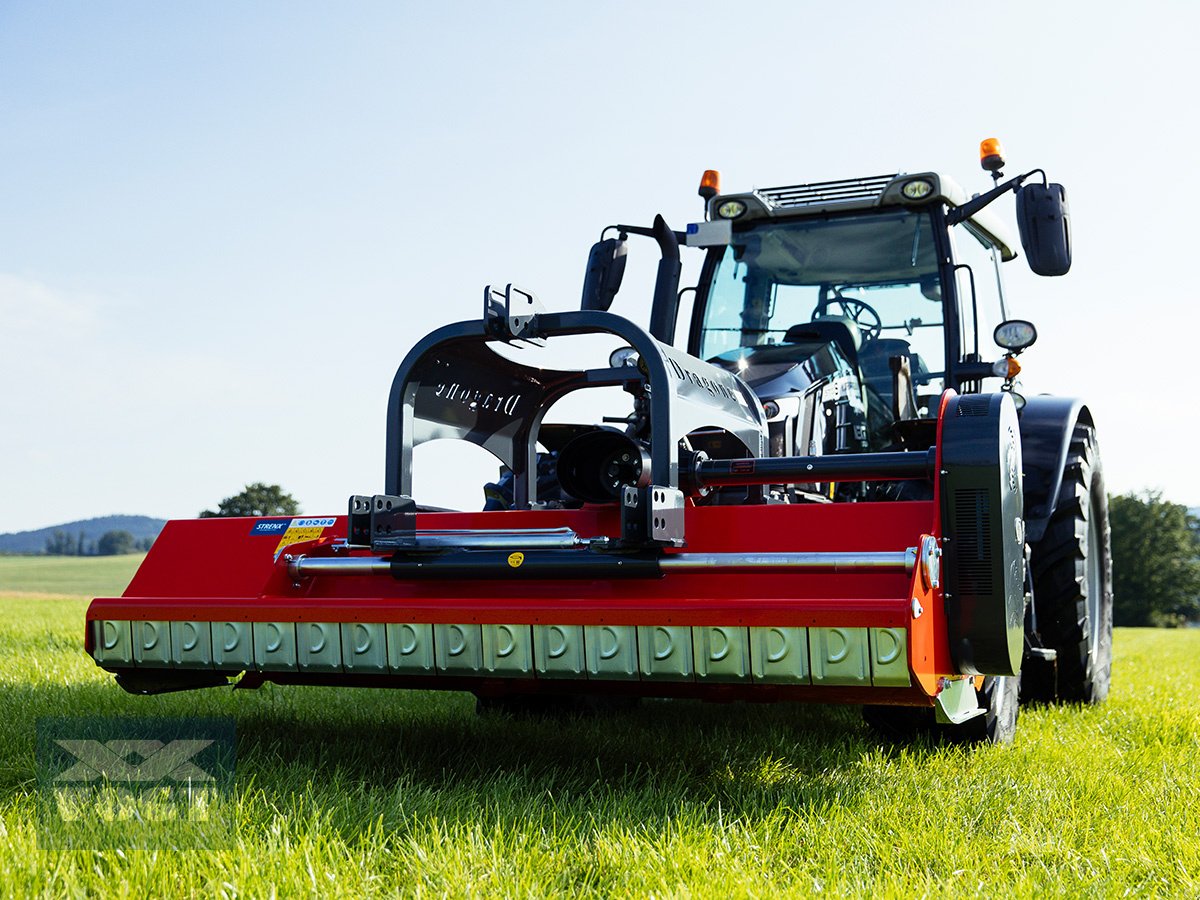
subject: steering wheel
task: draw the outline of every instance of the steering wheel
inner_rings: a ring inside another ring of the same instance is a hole
[[[845,296],[835,291],[833,296],[820,301],[810,317],[814,320],[831,315],[842,315],[854,321],[867,341],[879,338],[882,331],[882,321],[877,311],[866,302],[858,298]],[[831,312],[830,306],[836,306],[841,312]]]

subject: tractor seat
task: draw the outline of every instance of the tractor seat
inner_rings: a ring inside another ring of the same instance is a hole
[[[894,338],[879,338],[872,342],[860,360],[864,377],[869,381],[882,385],[890,385],[891,376],[890,357],[905,355],[910,357],[912,376],[916,384],[927,384],[932,374],[919,354],[913,352],[908,341]]]
[[[809,322],[797,324],[788,329],[783,338],[784,343],[800,343],[816,341],[834,343],[854,369],[858,369],[858,353],[862,343],[860,331],[855,321],[845,316],[827,316]]]

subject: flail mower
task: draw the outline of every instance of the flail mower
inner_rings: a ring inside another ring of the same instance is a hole
[[[946,175],[899,174],[722,195],[715,172],[704,173],[705,220],[676,233],[659,216],[652,227],[611,226],[591,251],[580,310],[549,313],[518,287],[485,288],[482,318],[441,327],[411,349],[395,375],[388,402],[384,493],[351,496],[345,516],[169,521],[122,597],[96,599],[87,611],[87,651],[129,691],[146,694],[218,685],[313,684],[469,690],[492,708],[563,704],[585,697],[661,697],[863,704],[868,723],[894,733],[934,727],[969,739],[1010,740],[1020,698],[1098,702],[1107,692],[1111,654],[1111,580],[1105,498],[1091,414],[1081,401],[1017,393],[1018,354],[1037,337],[1030,322],[1007,318],[999,265],[1017,256],[987,204],[1014,191],[1024,250],[1035,273],[1060,276],[1071,265],[1065,192],[1038,170],[1003,181],[999,143],[984,141],[981,154],[995,187],[971,199]],[[413,501],[414,448],[442,438],[470,442],[493,454],[503,466],[481,512],[434,510]],[[630,236],[654,238],[661,252],[648,330],[608,311],[619,289]],[[629,413],[605,424],[548,422],[550,408],[570,393],[619,388]],[[541,345],[582,335],[603,335],[619,349],[570,370],[540,364]],[[676,349],[681,246],[704,253],[684,349]],[[978,336],[991,321],[1003,357],[985,361]]]

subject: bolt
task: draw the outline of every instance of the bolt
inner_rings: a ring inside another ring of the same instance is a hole
[[[912,615],[914,619],[920,618],[924,611],[917,597],[912,597]]]

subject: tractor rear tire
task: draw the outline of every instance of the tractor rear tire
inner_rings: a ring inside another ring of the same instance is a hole
[[[1056,666],[1030,670],[1025,692],[1028,697],[1093,704],[1103,701],[1108,694],[1111,674],[1113,597],[1109,519],[1101,461],[1093,427],[1082,423],[1075,426],[1055,508],[1042,540],[1032,548],[1033,599],[1037,632],[1043,646],[1057,651]]]

